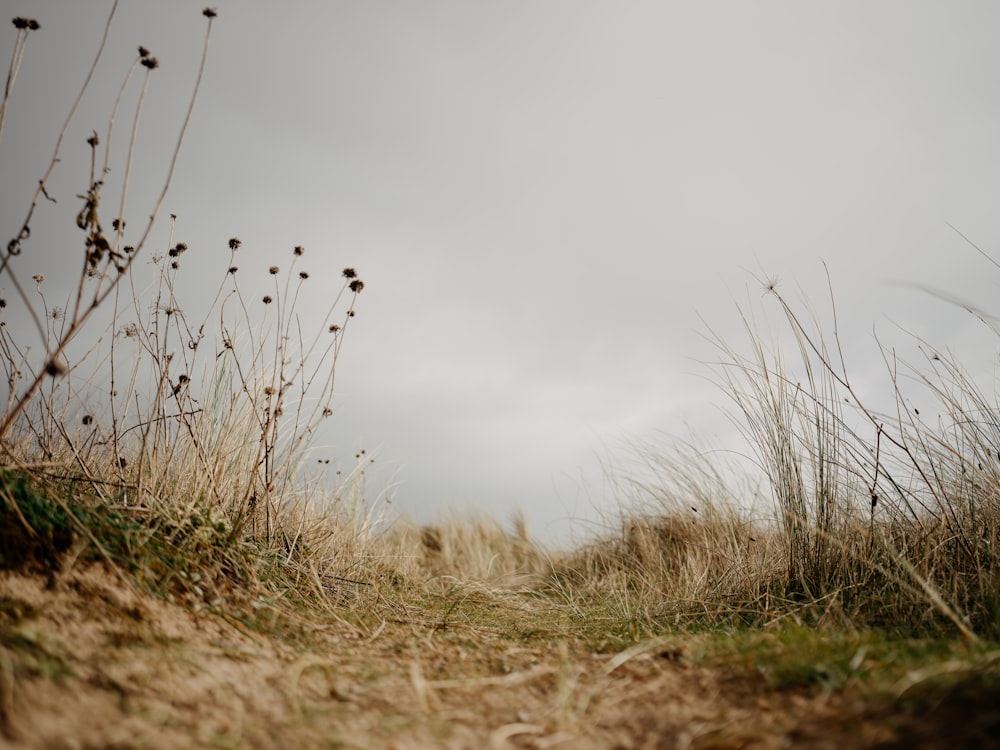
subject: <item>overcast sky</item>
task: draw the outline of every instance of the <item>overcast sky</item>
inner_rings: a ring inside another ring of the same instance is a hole
[[[588,0],[332,2],[219,1],[206,75],[164,211],[177,214],[176,232],[213,271],[227,260],[226,239],[239,236],[245,264],[287,258],[292,245],[304,245],[313,277],[335,283],[342,267],[356,266],[366,284],[338,371],[338,415],[319,439],[327,456],[347,462],[360,447],[377,456],[375,491],[388,487],[394,506],[425,520],[447,508],[484,508],[501,516],[521,507],[539,537],[567,537],[570,517],[585,521],[614,506],[602,483],[601,460],[625,442],[657,433],[718,432],[716,406],[725,403],[702,362],[718,357],[702,337],[706,323],[738,345],[742,339],[734,301],[765,303],[755,276],[778,277],[786,293],[825,305],[824,260],[829,268],[854,371],[875,378],[881,366],[872,332],[914,356],[916,348],[896,324],[942,345],[969,346],[988,368],[996,344],[971,317],[908,284],[939,288],[990,308],[1000,274],[947,226],[952,224],[986,250],[1000,255],[1000,3],[963,1],[593,2]],[[130,207],[141,218],[157,194],[194,79],[204,34],[203,3],[122,0],[98,76],[74,123],[50,192],[70,207],[86,178],[86,135],[103,129],[120,80],[141,43],[159,59],[143,120]],[[31,35],[0,147],[0,221],[7,236],[16,233],[66,114],[95,51],[111,2],[4,0],[6,14],[37,17],[43,28]],[[59,278],[60,263],[39,252],[21,263]],[[0,57],[10,58],[15,30],[0,34]],[[169,228],[162,222],[152,241],[164,248]]]

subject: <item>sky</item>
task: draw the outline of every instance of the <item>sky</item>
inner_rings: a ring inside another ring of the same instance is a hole
[[[992,1],[597,2],[589,0],[289,2],[219,1],[204,78],[164,207],[199,264],[227,263],[227,238],[242,238],[241,263],[265,265],[304,245],[313,277],[335,289],[343,266],[356,267],[366,284],[337,371],[337,413],[317,440],[319,454],[350,463],[360,448],[376,457],[368,487],[394,508],[425,522],[448,510],[485,510],[502,518],[519,508],[540,539],[563,539],[582,533],[617,506],[606,472],[633,442],[673,433],[728,441],[707,330],[740,347],[744,341],[737,304],[768,309],[761,279],[777,280],[783,293],[826,313],[828,269],[850,366],[863,384],[885,378],[877,340],[916,358],[916,336],[957,350],[973,369],[992,379],[996,340],[974,317],[919,287],[930,287],[990,309],[1000,273],[956,232],[1000,257],[1000,45],[1000,5]],[[87,135],[105,130],[114,95],[140,43],[160,61],[144,105],[128,204],[137,224],[156,200],[197,72],[205,26],[199,3],[121,0],[96,77],[72,124],[49,193],[71,206],[88,170]],[[99,42],[111,1],[3,0],[4,11],[40,20],[28,43],[0,143],[0,226],[14,235]],[[54,228],[35,232],[36,251],[19,259],[25,271],[69,281]],[[166,248],[170,226],[161,220],[150,242]],[[15,31],[0,33],[0,58],[10,57]],[[194,299],[208,287],[194,274]]]

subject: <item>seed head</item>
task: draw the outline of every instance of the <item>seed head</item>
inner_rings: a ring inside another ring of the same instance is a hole
[[[141,64],[151,70],[158,68],[159,64],[157,58],[153,57],[145,57],[141,59]]]
[[[349,287],[351,291],[355,293],[359,293],[364,287],[364,283],[359,279],[355,279],[350,282]]]
[[[273,298],[269,295],[265,295],[262,299],[263,303],[266,305],[271,303]]]
[[[18,29],[39,30],[41,25],[34,19],[30,19],[22,17],[17,17],[12,20],[13,25]]]
[[[138,46],[138,52],[141,58],[145,58],[149,57],[150,53],[148,49],[143,46]]]
[[[65,375],[69,370],[68,366],[60,359],[53,358],[48,361],[45,366],[45,373],[54,378],[55,377]]]
[[[44,280],[44,276],[41,274],[36,274],[32,276],[33,281],[34,281],[38,284],[42,283]]]
[[[100,142],[98,136],[95,131],[90,137],[88,137],[86,142],[93,148],[97,146]]]
[[[231,237],[228,242],[229,249],[234,251],[242,245],[242,241],[239,238]]]
[[[330,325],[328,330],[332,333],[336,333],[340,330],[340,326],[336,324],[331,324],[333,325]]]
[[[93,420],[93,416],[89,414],[82,416],[82,424],[86,426],[92,424]]]
[[[302,246],[295,246],[293,250],[293,254],[296,256],[301,256],[304,252],[304,247]]]
[[[269,269],[269,274],[274,275],[278,274],[279,272],[279,267],[277,266],[271,266]]]
[[[357,274],[354,268],[345,268],[341,274],[346,278],[351,279],[356,278]]]
[[[302,271],[299,274],[300,279],[305,280],[309,278],[309,276],[308,272]]]
[[[112,222],[112,226],[115,231],[124,230],[126,225],[125,221],[119,218],[115,218]]]
[[[268,386],[264,388],[264,393],[269,396],[275,394],[275,390],[272,386]]]
[[[210,19],[217,17],[217,9],[207,7],[203,9],[202,14],[206,17]]]
[[[228,272],[230,274],[234,274],[238,271],[238,267],[236,266],[233,266],[229,267]]]

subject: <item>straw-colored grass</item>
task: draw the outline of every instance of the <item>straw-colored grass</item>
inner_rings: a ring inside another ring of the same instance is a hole
[[[171,174],[154,206],[135,209],[151,220],[134,239],[125,219],[132,148],[114,171],[123,175],[115,218],[98,214],[120,100],[135,85],[138,103],[131,125],[133,143],[158,63],[142,49],[125,76],[104,136],[86,138],[93,166],[81,179],[82,212],[67,216],[42,199],[78,105],[74,103],[23,223],[0,254],[0,279],[9,293],[0,310],[0,363],[7,381],[0,418],[0,569],[42,571],[56,586],[78,566],[97,563],[112,571],[123,589],[145,592],[308,649],[332,626],[369,645],[389,628],[402,628],[386,651],[412,654],[409,679],[425,715],[435,706],[434,690],[465,685],[461,678],[427,682],[421,670],[455,645],[412,634],[474,632],[473,644],[505,668],[513,662],[530,678],[554,681],[561,730],[579,721],[615,668],[656,648],[669,660],[686,649],[662,644],[664,635],[724,634],[734,645],[705,647],[705,654],[753,652],[766,633],[789,658],[770,668],[780,679],[824,658],[841,688],[864,672],[866,649],[882,648],[858,637],[860,631],[944,639],[960,636],[966,647],[1000,638],[1000,407],[954,360],[928,345],[926,361],[909,369],[882,350],[893,410],[880,412],[862,401],[843,360],[836,324],[827,335],[808,309],[794,309],[773,284],[765,285],[789,335],[791,356],[749,310],[739,310],[747,340],[741,345],[714,336],[721,357],[715,371],[756,473],[750,476],[729,455],[688,442],[666,440],[635,445],[636,464],[615,467],[620,518],[594,538],[569,550],[548,549],[529,536],[525,521],[451,516],[423,526],[390,517],[368,494],[365,451],[335,480],[311,469],[309,445],[321,423],[334,415],[335,374],[364,283],[350,265],[342,270],[334,301],[322,319],[304,321],[299,312],[317,285],[306,249],[296,245],[266,269],[239,268],[242,240],[230,239],[214,296],[196,321],[182,307],[188,252],[226,252],[176,240],[176,220],[157,220]],[[26,257],[51,264],[30,241],[33,224],[61,221],[80,230],[79,277],[69,290],[53,288],[41,277],[24,278]],[[578,686],[568,647],[622,652],[586,691]],[[16,42],[0,117],[0,137],[17,75],[38,24],[16,18]],[[791,644],[811,628],[834,634],[854,649],[853,657]],[[912,408],[904,385],[914,382],[945,417],[931,425]],[[207,9],[205,54],[172,158],[171,171],[193,110],[216,12]],[[530,668],[508,642],[537,644],[558,663]],[[0,661],[0,729],[8,725],[12,663]],[[147,288],[135,281],[136,258],[152,255],[157,276]],[[269,283],[265,295],[246,295],[244,278],[253,272]],[[983,684],[995,685],[995,657],[983,671],[968,667]],[[484,633],[507,644],[502,658],[487,649]],[[507,685],[489,674],[475,685]],[[0,641],[24,645],[1,627]]]

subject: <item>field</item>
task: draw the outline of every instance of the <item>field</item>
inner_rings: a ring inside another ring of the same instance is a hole
[[[740,343],[716,337],[718,386],[760,475],[746,478],[720,451],[669,439],[634,446],[635,465],[612,470],[621,513],[591,537],[565,550],[536,542],[522,519],[454,518],[423,525],[382,514],[370,493],[365,452],[332,485],[311,467],[310,440],[334,411],[335,377],[354,317],[362,311],[364,283],[354,266],[342,267],[328,315],[305,324],[296,312],[311,291],[308,249],[296,246],[257,275],[268,282],[266,295],[246,293],[238,237],[219,247],[216,292],[197,319],[184,308],[188,245],[157,221],[197,95],[216,12],[206,8],[205,50],[162,192],[145,225],[126,231],[125,208],[142,99],[158,62],[142,47],[121,87],[139,96],[117,183],[106,174],[121,93],[105,131],[87,139],[92,168],[81,180],[80,211],[50,204],[46,183],[60,159],[62,136],[25,216],[0,255],[0,361],[6,380],[0,428],[0,746],[19,748],[346,747],[563,748],[998,747],[1000,739],[1000,404],[947,353],[925,343],[926,361],[906,366],[884,350],[887,391],[872,401],[844,366],[833,291],[822,313],[790,303],[776,283],[761,280],[763,296],[777,314],[785,347],[752,310],[738,309],[747,336]],[[67,290],[24,272],[22,255],[47,251],[32,244],[32,229],[60,221],[77,234],[80,273]],[[39,24],[19,17],[0,130],[24,51]],[[157,277],[148,288],[133,284],[136,259],[152,254]],[[913,392],[938,416],[932,423],[911,405]]]
[[[152,537],[144,521],[103,511],[87,514],[87,534],[61,528],[60,504],[44,502],[8,478],[6,487],[46,542],[30,546],[33,555],[0,577],[3,731],[11,747],[663,747],[668,748],[809,747],[988,747],[997,744],[998,654],[995,646],[942,633],[918,635],[853,626],[840,611],[814,601],[777,602],[768,622],[738,624],[749,612],[714,613],[715,623],[682,624],[652,612],[626,619],[621,607],[628,585],[615,597],[583,577],[578,561],[551,559],[498,526],[469,524],[405,533],[374,543],[350,580],[318,555],[296,560],[247,542],[228,545],[211,532],[199,543],[162,524]],[[509,569],[488,575],[456,577],[486,553]],[[12,539],[23,532],[9,513],[5,521],[5,557]],[[688,607],[663,596],[660,606]]]

